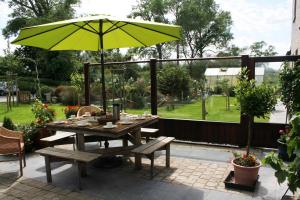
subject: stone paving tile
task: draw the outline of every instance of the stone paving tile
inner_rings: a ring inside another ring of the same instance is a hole
[[[0,200],[94,200],[97,198],[86,195],[80,192],[76,192],[69,190],[57,187],[51,184],[47,184],[36,180],[23,177],[17,177],[16,174],[10,173],[4,173],[0,172]]]
[[[171,157],[171,168],[165,168],[165,156],[161,156],[156,158],[154,163],[155,169],[155,176],[152,180],[182,185],[190,186],[199,189],[205,189],[214,190],[231,193],[238,193],[251,194],[251,193],[239,191],[231,190],[227,190],[223,182],[229,173],[232,169],[232,165],[229,163],[221,163],[208,161],[188,159],[187,158]],[[150,177],[150,161],[143,158],[142,162],[143,164],[143,169],[137,172],[135,175],[142,178],[149,179]],[[127,168],[128,166],[123,167]]]

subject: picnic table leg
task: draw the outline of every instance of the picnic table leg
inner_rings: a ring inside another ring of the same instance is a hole
[[[49,156],[45,156],[45,163],[46,171],[47,181],[48,183],[52,183],[52,178],[51,171],[50,160]]]
[[[78,174],[78,186],[79,190],[82,190],[82,183],[81,178],[82,174],[81,173],[82,171],[82,167],[86,166],[83,164],[85,163],[77,162]]]
[[[167,144],[166,147],[166,167],[169,168],[170,166],[170,144]]]
[[[150,156],[151,164],[150,174],[150,178],[152,179],[154,175],[154,154],[153,152]]]
[[[84,134],[82,134],[76,133],[76,137],[77,143],[76,142],[77,148],[77,150],[81,151],[85,151],[84,136]],[[87,176],[87,172],[86,165],[85,163],[83,164],[82,165],[80,169],[80,173],[82,177],[86,177]]]
[[[141,139],[141,130],[140,128],[138,129],[134,132],[135,140],[136,144],[134,145],[138,145],[142,144]],[[137,169],[141,169],[142,167],[141,159],[141,155],[139,154],[135,154],[135,168]]]

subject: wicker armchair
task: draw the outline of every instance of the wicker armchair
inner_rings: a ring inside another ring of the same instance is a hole
[[[90,134],[85,134],[84,137],[86,142],[99,142],[100,148],[102,145],[101,141],[105,141],[105,147],[108,147],[109,143],[108,142],[108,138],[96,135]],[[79,117],[85,114],[85,112],[88,112],[92,114],[92,112],[101,112],[102,110],[101,108],[94,106],[81,106],[77,113],[77,117]]]
[[[85,114],[85,112],[90,112],[88,113],[97,112],[101,112],[102,110],[101,108],[94,106],[84,106],[80,107],[80,108],[77,113],[77,117],[79,117]]]
[[[9,130],[3,127],[0,127],[0,155],[10,155],[15,154],[19,157],[20,167],[20,174],[22,177],[23,173],[23,166],[22,159],[24,163],[24,168],[26,165],[25,154],[24,143],[23,134],[22,132]]]

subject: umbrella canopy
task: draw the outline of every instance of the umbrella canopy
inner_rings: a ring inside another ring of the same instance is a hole
[[[171,25],[127,18],[120,18],[104,15],[96,15],[98,16],[85,17],[51,23],[30,27],[22,28],[19,35],[12,43],[17,44],[42,48],[52,51],[65,50],[78,50],[99,51],[101,52],[102,78],[102,87],[103,107],[106,111],[106,100],[104,76],[104,67],[103,50],[108,49],[130,47],[144,47],[180,39],[180,26]]]

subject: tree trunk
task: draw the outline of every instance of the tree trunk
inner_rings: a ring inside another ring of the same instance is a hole
[[[179,41],[177,41],[176,48],[176,52],[177,56],[176,56],[178,60],[179,58]],[[177,59],[177,66],[179,66],[179,62]]]
[[[251,142],[252,138],[252,130],[253,120],[253,116],[251,115],[249,115],[248,130],[247,146],[246,148],[247,156],[249,155]]]

